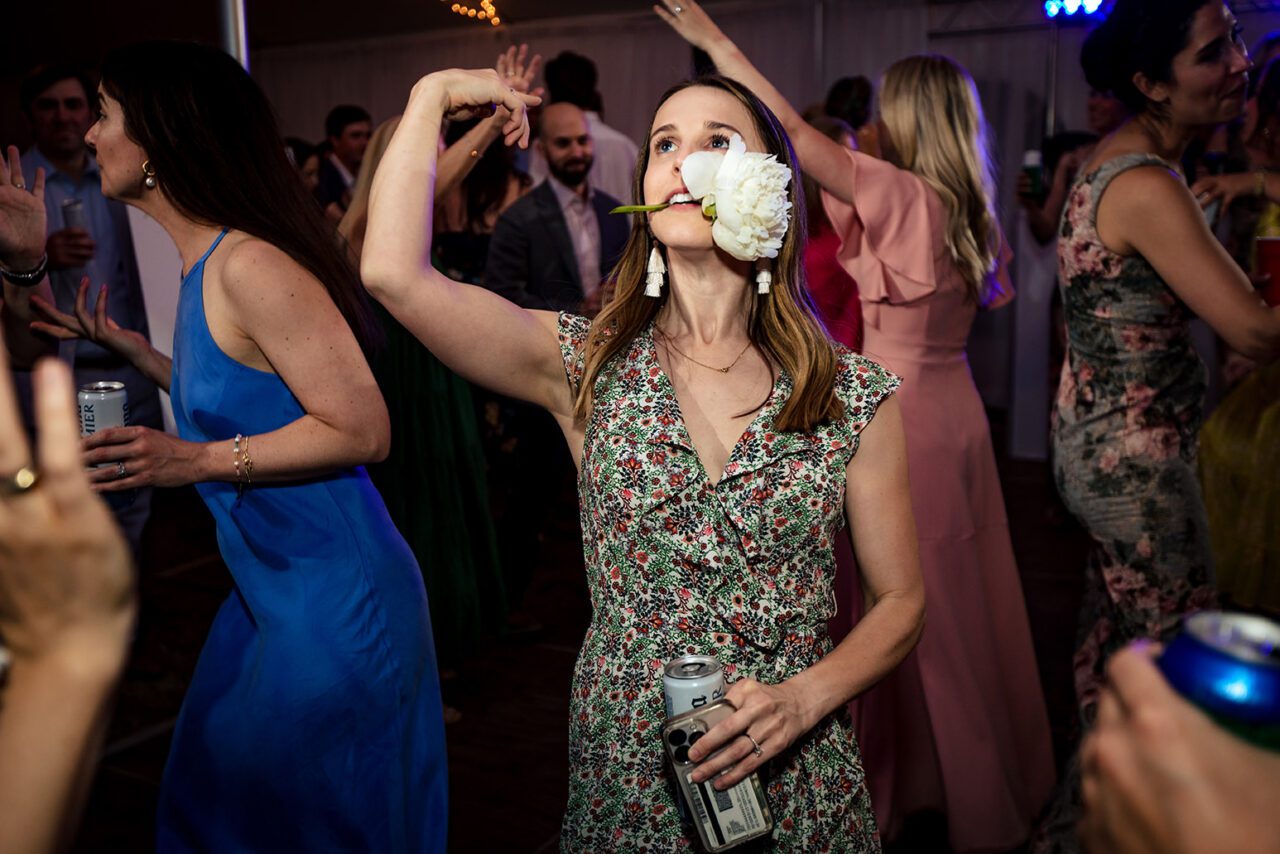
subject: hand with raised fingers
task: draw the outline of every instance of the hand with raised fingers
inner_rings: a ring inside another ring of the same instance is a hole
[[[519,93],[526,93],[541,97],[544,91],[541,87],[533,88],[533,82],[536,78],[542,61],[541,54],[535,54],[531,59],[527,59],[528,46],[525,42],[517,46],[513,45],[497,57],[495,68],[503,84]]]
[[[79,430],[73,378],[67,366],[51,358],[39,362],[34,373],[38,447],[33,457],[20,418],[3,347],[0,343],[0,633],[16,664],[61,655],[89,672],[112,673],[120,667],[135,613],[134,572],[125,541],[105,504],[92,494],[81,461]]]
[[[0,264],[13,271],[22,272],[35,269],[44,255],[46,240],[46,211],[44,203],[45,176],[43,168],[38,168],[30,186],[25,179],[17,146],[8,146],[7,161],[0,157]]]
[[[92,314],[87,306],[89,280],[86,276],[80,283],[73,315],[62,312],[53,304],[38,296],[32,297],[32,308],[43,320],[32,322],[31,329],[63,340],[82,339],[90,340],[119,354],[137,366],[151,353],[151,345],[141,333],[121,327],[107,315],[108,288],[105,284],[101,287]]]
[[[479,115],[490,115],[496,108],[505,108],[510,114],[502,129],[505,143],[527,148],[529,136],[527,108],[541,103],[541,97],[517,92],[514,88],[504,85],[494,69],[475,70],[449,69],[427,75],[415,85],[411,103],[422,97],[431,109],[438,109],[443,117],[453,120],[464,120]]]
[[[653,6],[653,10],[683,38],[694,47],[705,50],[717,41],[725,39],[724,34],[695,0],[663,0]]]
[[[748,677],[731,683],[725,697],[736,709],[735,713],[709,730],[689,752],[689,758],[698,764],[693,776],[695,783],[715,778],[714,788],[725,789],[735,784],[784,751],[810,727],[805,723],[801,702],[796,692],[787,683],[768,685]]]

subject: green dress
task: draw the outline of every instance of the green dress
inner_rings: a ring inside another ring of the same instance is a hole
[[[422,571],[430,604],[438,660],[443,668],[454,666],[472,652],[483,639],[500,634],[507,609],[485,479],[485,463],[469,384],[452,372],[380,306],[374,306],[387,338],[383,350],[373,358],[373,370],[389,410],[392,433],[390,454],[385,461],[368,467],[369,474],[384,500],[391,517],[411,547]]]
[[[790,376],[782,372],[764,406],[734,447],[720,482],[710,483],[687,433],[672,385],[658,362],[650,327],[608,365],[595,385],[595,405],[586,426],[579,478],[580,514],[593,616],[574,670],[569,735],[570,794],[560,843],[564,852],[665,852],[697,849],[695,832],[681,824],[660,734],[664,718],[661,675],[664,663],[685,654],[708,654],[720,659],[729,681],[746,676],[777,684],[813,665],[832,649],[826,626],[835,609],[833,543],[843,528],[846,469],[878,404],[898,386],[898,378],[870,360],[840,347],[836,392],[847,407],[843,418],[805,433],[775,431],[772,423],[793,389]],[[776,827],[764,850],[784,852],[878,852],[879,841],[860,756],[844,705],[766,766],[763,779]],[[583,377],[583,349],[591,321],[561,313],[559,329],[568,382],[575,388]]]

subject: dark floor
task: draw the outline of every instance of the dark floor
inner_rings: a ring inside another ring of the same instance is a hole
[[[558,829],[567,789],[566,734],[571,668],[590,613],[576,528],[568,521],[548,533],[545,558],[537,569],[524,609],[545,627],[542,632],[522,640],[496,641],[480,651],[443,685],[446,701],[461,711],[462,719],[447,728],[450,769],[451,852],[544,852],[556,850]],[[193,490],[183,488],[158,497],[142,560],[142,608],[136,648],[121,688],[115,716],[75,851],[85,852],[143,852],[152,849],[154,810],[168,743],[184,691],[213,615],[230,588],[229,577],[217,554],[211,520]],[[1070,658],[1085,546],[1082,534],[1056,511],[1046,465],[999,459],[1011,526],[1059,758],[1068,750],[1073,707]],[[896,851],[945,851],[943,830],[927,819],[917,823]],[[1003,448],[996,419],[996,448]]]

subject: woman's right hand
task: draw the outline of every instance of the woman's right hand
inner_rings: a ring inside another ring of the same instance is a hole
[[[8,146],[8,163],[0,157],[0,262],[10,269],[21,272],[34,269],[45,252],[46,234],[46,211],[44,203],[45,174],[43,168],[38,168],[29,189],[24,177],[17,146]]]
[[[514,88],[505,85],[494,69],[476,70],[448,69],[427,75],[415,85],[411,100],[423,99],[428,108],[439,110],[442,117],[454,120],[464,120],[479,115],[488,115],[497,107],[505,108],[511,115],[503,125],[504,142],[527,148],[530,130],[528,121],[527,108],[541,103],[541,98],[535,95],[516,92]]]
[[[138,332],[123,328],[106,315],[108,288],[104,283],[99,293],[93,313],[89,312],[87,302],[90,280],[86,276],[82,281],[77,295],[73,315],[62,312],[54,305],[41,297],[33,296],[31,302],[33,310],[46,320],[32,322],[31,329],[62,340],[87,339],[119,354],[138,367],[150,354],[152,348],[146,337]]]
[[[693,47],[706,50],[716,41],[727,38],[707,13],[693,0],[663,0],[652,7],[654,11]]]

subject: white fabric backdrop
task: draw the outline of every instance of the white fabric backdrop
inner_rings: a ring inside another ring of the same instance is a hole
[[[1023,150],[1039,146],[1043,133],[1049,58],[1055,37],[1059,48],[1056,109],[1059,129],[1085,129],[1086,86],[1077,61],[1086,30],[1076,25],[1055,32],[1043,19],[1040,0],[980,0],[930,5],[921,0],[740,0],[705,4],[723,28],[792,102],[800,107],[821,99],[830,83],[840,76],[862,73],[875,79],[896,59],[926,50],[949,54],[971,70],[982,96],[999,164],[1001,217],[1015,253],[1027,256],[1018,287],[1037,304],[981,316],[970,339],[970,354],[976,381],[988,406],[1014,408],[1011,446],[1016,454],[1035,457],[1043,455],[1047,388],[1044,340],[1048,336],[1047,299],[1053,267],[1029,248],[1012,193]],[[548,58],[567,48],[594,58],[598,66],[607,122],[640,141],[659,94],[690,72],[691,52],[643,3],[641,12],[512,24],[496,30],[484,26],[369,40],[262,50],[252,53],[252,72],[274,102],[285,134],[318,140],[326,111],[338,102],[363,104],[378,122],[400,111],[413,81],[430,70],[448,66],[487,67],[505,46],[524,40]],[[1240,16],[1249,43],[1280,22],[1276,13],[1247,13]]]

